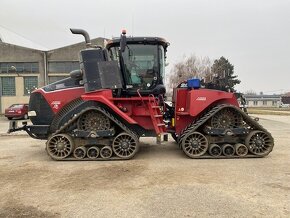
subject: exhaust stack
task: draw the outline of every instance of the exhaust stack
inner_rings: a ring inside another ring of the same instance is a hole
[[[76,29],[70,28],[70,31],[74,34],[79,34],[84,36],[86,45],[87,48],[91,47],[91,42],[89,34],[84,30],[82,29]]]

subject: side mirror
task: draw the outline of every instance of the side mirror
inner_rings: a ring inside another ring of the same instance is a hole
[[[126,30],[123,30],[121,35],[120,38],[120,48],[121,52],[124,52],[126,48],[127,45],[126,40]]]

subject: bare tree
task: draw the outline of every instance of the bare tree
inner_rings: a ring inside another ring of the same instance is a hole
[[[170,72],[168,88],[168,90],[172,90],[174,88],[180,83],[190,78],[198,78],[202,79],[210,78],[212,63],[212,62],[209,57],[198,57],[194,55],[192,55],[188,57],[185,57],[179,62],[175,64],[174,65]]]
[[[257,95],[257,93],[253,90],[252,89],[250,90],[245,91],[245,94],[248,95]]]

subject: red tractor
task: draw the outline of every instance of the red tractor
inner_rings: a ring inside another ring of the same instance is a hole
[[[173,90],[173,96],[172,105],[167,104],[164,98],[166,90],[164,84],[166,50],[169,44],[165,39],[156,37],[127,37],[124,31],[120,37],[109,41],[104,49],[99,46],[91,45],[89,36],[86,31],[78,29],[71,29],[71,33],[84,35],[87,48],[80,51],[80,69],[70,73],[70,78],[61,80],[36,90],[30,95],[29,110],[29,116],[33,125],[24,124],[22,127],[18,128],[15,122],[11,122],[9,132],[24,130],[32,137],[47,140],[46,149],[49,156],[56,160],[69,160],[73,159],[84,160],[97,160],[130,159],[139,151],[139,137],[160,137],[161,135],[170,133],[178,144],[181,150],[190,158],[225,158],[262,157],[267,155],[273,150],[274,142],[270,133],[240,109],[234,93],[202,88],[198,79],[190,79]]]

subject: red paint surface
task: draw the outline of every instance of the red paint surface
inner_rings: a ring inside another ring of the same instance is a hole
[[[239,105],[237,100],[234,94],[232,93],[214,90],[206,89],[190,90],[182,88],[184,89],[176,89],[175,95],[175,99],[174,99],[176,107],[175,108],[175,129],[177,134],[180,134],[183,129],[185,128],[196,119],[198,119],[198,116],[202,114],[207,108],[219,104],[228,104],[233,105],[238,107]]]
[[[59,112],[61,108],[71,101],[79,97],[86,101],[95,101],[106,105],[114,111],[118,115],[130,124],[137,124],[148,130],[154,130],[158,134],[163,132],[164,128],[157,128],[157,124],[163,123],[162,118],[154,118],[154,115],[160,115],[161,111],[157,109],[152,110],[151,107],[158,104],[153,97],[141,97],[119,98],[113,98],[112,90],[100,90],[93,92],[85,93],[83,88],[74,88],[72,89],[68,89],[50,92],[45,92],[41,89],[37,90],[37,92],[41,92],[51,107],[54,113]],[[175,130],[177,134],[180,134],[182,130],[196,119],[209,107],[219,104],[229,104],[239,106],[234,94],[226,92],[206,89],[190,90],[182,88],[176,89],[173,101],[175,102]]]

